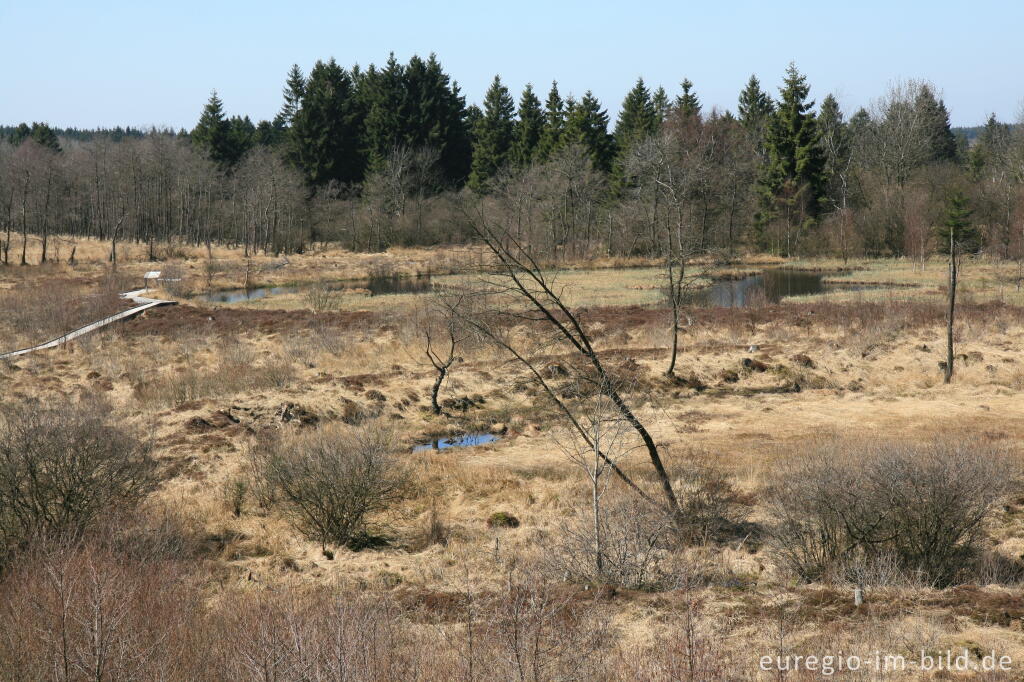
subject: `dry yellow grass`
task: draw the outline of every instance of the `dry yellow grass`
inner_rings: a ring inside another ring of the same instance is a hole
[[[167,476],[151,504],[177,510],[216,542],[212,560],[223,570],[224,584],[211,587],[211,599],[229,589],[251,589],[249,575],[261,586],[277,588],[319,585],[388,591],[398,588],[440,593],[501,588],[511,567],[537,563],[568,513],[587,504],[584,479],[559,449],[540,396],[513,390],[519,370],[491,351],[473,349],[456,368],[445,396],[482,395],[487,401],[458,424],[423,411],[433,374],[403,328],[400,312],[413,296],[361,297],[344,308],[390,314],[390,329],[369,321],[365,327],[318,331],[307,321],[262,332],[256,327],[234,337],[172,325],[153,335],[136,333],[131,325],[86,339],[71,349],[30,355],[0,369],[3,395],[53,397],[100,390],[111,399],[118,417],[146,428]],[[737,490],[749,497],[748,520],[767,520],[758,495],[777,472],[825,437],[930,439],[938,432],[969,433],[1003,444],[1024,456],[1024,332],[1018,312],[966,316],[958,329],[959,351],[968,355],[951,386],[941,385],[942,327],[902,318],[896,302],[889,313],[810,318],[798,306],[772,320],[742,310],[699,318],[682,334],[681,374],[694,374],[710,387],[702,393],[680,388],[659,377],[667,360],[666,319],[605,316],[596,320],[602,349],[633,359],[648,371],[642,414],[674,470],[698,454],[726,470]],[[506,422],[511,434],[490,445],[410,455],[418,482],[417,493],[387,518],[393,546],[377,551],[340,551],[328,561],[316,543],[305,540],[275,511],[262,509],[249,497],[237,519],[224,499],[225,486],[246,471],[246,452],[258,430],[310,428],[281,420],[282,407],[292,404],[324,421],[342,419],[349,400],[394,423],[405,448],[450,428]],[[873,650],[900,652],[968,646],[996,650],[1024,662],[1024,645],[1016,625],[985,622],[986,610],[949,619],[942,605],[954,597],[933,590],[897,588],[871,593],[867,612],[850,612],[845,588],[797,586],[778,577],[764,552],[741,545],[695,551],[703,565],[734,580],[736,587],[701,587],[709,627],[737,666],[756,653]],[[573,303],[600,306],[656,302],[661,272],[656,268],[561,272]],[[669,597],[633,593],[611,604],[625,644],[652,643],[665,636]],[[942,268],[935,262],[923,274],[879,264],[852,278],[928,285]],[[1011,557],[1021,554],[1020,521],[1010,516],[998,519],[990,534],[996,548]],[[995,266],[989,275],[965,266],[968,292],[980,294],[1007,271]],[[448,544],[423,546],[421,541],[433,510],[449,528]],[[322,259],[349,273],[368,266],[370,259],[343,254]],[[523,522],[516,529],[495,530],[485,522],[494,511],[509,511]],[[986,599],[1021,600],[1020,588],[985,588]],[[774,368],[763,373],[742,371],[741,361],[750,356]],[[297,297],[272,299],[275,308],[302,309]],[[641,475],[647,469],[636,455],[625,467]],[[323,276],[311,254],[302,272]],[[739,372],[735,384],[720,379],[726,369]],[[813,360],[813,368],[793,360],[797,353]],[[420,263],[405,252],[386,257]],[[229,413],[238,423],[216,419],[218,412]],[[368,396],[371,389],[385,396],[383,403]]]

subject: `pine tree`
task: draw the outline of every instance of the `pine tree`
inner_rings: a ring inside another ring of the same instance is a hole
[[[228,121],[228,130],[225,145],[225,154],[228,167],[233,169],[245,155],[256,144],[256,127],[248,116],[240,117],[236,115],[231,117]]]
[[[257,124],[254,139],[255,144],[269,147],[276,146],[284,142],[287,136],[287,130],[284,125],[284,119],[278,114],[272,121],[262,120]]]
[[[496,75],[484,98],[483,117],[478,121],[474,136],[472,164],[469,180],[470,187],[478,192],[486,192],[492,179],[509,161],[512,150],[514,126],[513,118],[515,109],[514,101],[509,91],[501,82],[500,76]]]
[[[823,207],[825,182],[825,159],[820,146],[820,137],[815,116],[812,110],[814,102],[806,100],[810,89],[805,77],[798,72],[794,64],[789,64],[778,108],[767,128],[765,139],[767,161],[758,182],[761,209],[757,217],[758,224],[762,229],[775,220],[781,220],[785,230],[785,245],[778,244],[790,256],[798,247],[803,232],[813,224]]]
[[[41,146],[49,149],[55,152],[62,152],[56,132],[46,123],[33,122],[30,134],[31,139]]]
[[[949,195],[946,206],[946,215],[943,223],[936,228],[936,240],[939,253],[949,256],[950,252],[951,243],[957,254],[977,252],[981,246],[981,234],[971,221],[972,212],[967,198],[962,191],[956,190]]]
[[[366,165],[360,151],[359,137],[363,122],[352,79],[348,72],[332,59],[327,62],[318,61],[310,73],[301,106],[294,116],[292,126],[292,142],[294,146],[295,160],[311,186],[323,185],[331,181],[342,183],[353,183],[361,181]]]
[[[977,142],[969,153],[970,167],[976,176],[982,172],[986,166],[994,165],[1004,158],[1010,145],[1012,137],[1012,130],[1011,126],[999,122],[993,112],[978,136]]]
[[[925,84],[919,91],[914,105],[920,118],[929,147],[929,160],[935,162],[952,162],[957,160],[958,152],[956,139],[951,129],[948,111],[942,101],[936,98],[931,86]]]
[[[301,70],[297,64],[293,64],[288,74],[283,92],[283,96],[284,102],[279,113],[279,117],[284,126],[290,126],[296,113],[301,106],[302,99],[304,95],[306,86],[306,80]]]
[[[444,71],[435,55],[431,54],[426,62],[423,77],[425,85],[419,106],[428,112],[426,119],[433,123],[418,146],[434,147],[439,153],[440,169],[448,181],[460,185],[465,182],[470,171],[472,148],[470,133],[466,120],[466,104],[459,87]]]
[[[544,125],[544,113],[541,107],[541,102],[534,92],[531,84],[527,84],[521,96],[518,109],[518,119],[515,126],[514,164],[520,167],[525,167],[531,164],[535,157]]]
[[[196,126],[191,132],[190,137],[192,141],[204,154],[208,158],[222,170],[228,170],[231,162],[230,137],[231,127],[225,116],[222,101],[214,90],[203,110]]]
[[[467,123],[466,104],[457,84],[451,80],[433,54],[426,60],[414,55],[407,65],[400,65],[392,53],[384,69],[371,66],[357,77],[359,108],[365,112],[365,130],[362,148],[368,160],[370,170],[380,170],[388,157],[398,148],[415,149],[427,147],[437,150],[439,169],[450,183],[461,184],[469,173],[471,150],[471,130]]]
[[[383,70],[371,66],[360,81],[359,98],[366,111],[363,149],[368,158],[369,170],[378,170],[382,168],[388,156],[405,141],[406,101],[404,67],[400,64],[392,52]]]
[[[557,82],[553,82],[546,100],[544,116],[544,124],[537,151],[537,158],[542,161],[547,161],[561,144],[561,140],[565,125],[565,108],[564,103],[558,91]]]
[[[676,98],[676,109],[684,119],[689,119],[700,116],[701,110],[701,104],[696,94],[692,92],[693,84],[689,79],[685,79],[681,84],[683,93]]]
[[[774,112],[774,104],[770,96],[761,89],[759,80],[752,74],[747,84],[739,96],[738,109],[738,116],[741,123],[748,131],[761,132]]]
[[[738,104],[738,114],[741,124],[747,131],[755,147],[761,156],[762,160],[766,159],[767,154],[764,144],[765,133],[775,109],[774,103],[770,96],[761,89],[760,83],[756,76],[751,75],[746,86],[740,94]]]
[[[642,78],[638,78],[637,82],[627,95],[623,101],[617,121],[614,134],[617,147],[621,150],[626,150],[637,141],[654,134],[660,124],[660,119],[650,92],[645,85]]]
[[[609,117],[606,110],[602,109],[600,103],[589,89],[579,102],[571,101],[567,113],[562,145],[579,144],[585,149],[594,167],[605,172],[610,171],[615,153],[615,140],[608,132]]]
[[[655,112],[655,116],[659,127],[667,119],[671,107],[667,93],[663,87],[659,86],[652,95],[652,102]]]

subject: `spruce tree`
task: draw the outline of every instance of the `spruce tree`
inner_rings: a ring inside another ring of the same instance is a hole
[[[472,165],[469,180],[470,187],[478,192],[486,192],[492,179],[510,160],[513,141],[515,103],[509,91],[502,83],[500,76],[496,75],[484,98],[483,116],[477,123],[474,138]]]
[[[766,158],[766,150],[764,146],[764,136],[768,125],[774,112],[774,103],[770,96],[762,90],[757,76],[751,75],[746,86],[740,94],[738,105],[738,115],[740,121],[762,158]]]
[[[363,145],[364,153],[368,156],[369,171],[382,169],[388,156],[405,141],[407,99],[405,95],[404,68],[392,53],[383,69],[378,69],[371,65],[360,81],[359,98],[366,112]]]
[[[617,121],[614,134],[617,147],[621,150],[626,150],[638,141],[654,134],[661,122],[650,92],[645,85],[642,78],[638,78],[637,82],[627,95],[623,101]]]
[[[615,153],[615,140],[608,132],[609,117],[606,110],[602,109],[600,103],[589,89],[579,102],[571,101],[566,117],[562,146],[570,144],[580,144],[588,154],[594,167],[604,172],[610,171]]]
[[[224,113],[222,101],[217,94],[216,90],[213,90],[209,99],[202,112],[197,124],[190,134],[191,141],[202,151],[202,153],[222,170],[228,170],[231,163],[230,137],[231,127]]]
[[[469,173],[471,152],[471,132],[467,120],[467,109],[457,83],[451,80],[433,54],[426,60],[414,55],[407,65],[401,65],[392,54],[383,70],[372,66],[358,74],[358,106],[365,114],[365,130],[362,149],[367,157],[370,170],[380,170],[388,156],[401,147],[408,149],[431,148],[437,151],[439,169],[450,183],[461,184]]]
[[[969,153],[969,157],[971,169],[976,175],[981,173],[985,167],[996,164],[1005,157],[1012,139],[1012,127],[997,120],[996,115],[992,113],[978,136],[976,143]]]
[[[807,99],[810,88],[804,76],[798,72],[794,64],[790,64],[787,70],[778,107],[767,128],[765,139],[767,159],[758,182],[760,206],[757,222],[762,229],[775,220],[781,221],[785,229],[784,244],[777,244],[790,256],[798,247],[803,232],[813,224],[823,208],[825,183],[825,158],[820,146],[820,136],[812,109],[814,102]]]
[[[350,74],[332,59],[327,62],[318,61],[310,73],[301,106],[294,116],[292,126],[292,140],[297,164],[311,186],[323,185],[331,181],[347,184],[362,181],[365,166],[359,142],[363,122]]]
[[[652,95],[652,104],[654,108],[656,120],[659,127],[667,118],[669,114],[671,106],[667,93],[663,87],[659,86]]]
[[[301,106],[302,99],[304,95],[306,86],[306,80],[301,70],[297,64],[293,64],[289,71],[283,91],[283,96],[284,102],[278,116],[284,126],[290,126],[295,114]]]
[[[41,146],[49,149],[55,152],[62,152],[56,132],[46,123],[33,122],[30,134],[31,139]]]
[[[543,128],[537,151],[537,158],[542,161],[547,161],[561,144],[561,140],[565,125],[565,105],[558,91],[557,82],[552,81],[552,86],[546,99]]]
[[[228,121],[228,131],[225,146],[225,153],[228,167],[233,168],[256,143],[256,127],[248,116],[240,117],[236,115],[231,117]]]
[[[684,119],[691,119],[700,116],[701,110],[701,105],[696,93],[692,92],[693,84],[689,79],[684,79],[681,85],[683,92],[676,100],[676,109]]]
[[[943,223],[936,228],[936,240],[939,253],[949,256],[951,243],[956,254],[969,253],[976,253],[981,247],[981,234],[971,220],[972,211],[967,198],[962,191],[955,190],[948,196],[946,204],[946,214]]]
[[[518,109],[518,119],[515,125],[514,164],[520,167],[525,167],[531,164],[535,157],[544,125],[544,113],[541,107],[541,102],[534,92],[531,84],[527,84],[521,96]]]
[[[952,162],[957,160],[958,150],[956,139],[951,129],[948,111],[943,102],[935,97],[932,87],[926,84],[919,91],[914,104],[916,110],[929,146],[928,159],[933,162]]]
[[[446,179],[450,182],[459,185],[465,182],[470,171],[472,148],[470,133],[466,120],[466,104],[457,82],[453,81],[443,69],[435,54],[431,54],[425,63],[424,82],[424,95],[420,105],[432,113],[429,117],[434,123],[423,140],[422,145],[436,148],[440,156],[439,165]]]

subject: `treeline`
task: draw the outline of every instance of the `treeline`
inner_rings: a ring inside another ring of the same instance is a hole
[[[624,99],[615,124],[593,93],[563,96],[555,82],[543,97],[528,85],[517,99],[496,75],[480,107],[468,103],[434,56],[401,64],[392,56],[383,67],[345,68],[333,60],[318,62],[307,75],[294,65],[286,78],[281,111],[269,122],[229,114],[214,91],[192,131],[54,131],[43,123],[7,128],[0,149],[0,213],[3,263],[22,261],[30,234],[43,239],[56,232],[111,240],[243,245],[247,251],[299,251],[313,241],[335,241],[359,250],[468,240],[466,202],[476,202],[495,220],[513,219],[533,247],[552,256],[657,255],[669,249],[729,253],[760,251],[786,255],[926,255],[937,248],[934,233],[949,194],[965,195],[982,236],[978,247],[1003,257],[1024,258],[1024,128],[990,119],[971,143],[951,129],[948,110],[931,84],[913,81],[894,85],[871,106],[846,116],[833,95],[814,102],[807,79],[791,65],[775,98],[752,76],[739,95],[736,112],[704,109],[693,83],[685,79],[676,97],[639,79]]]

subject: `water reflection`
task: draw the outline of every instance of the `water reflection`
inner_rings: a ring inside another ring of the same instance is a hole
[[[444,449],[452,447],[469,447],[493,442],[499,439],[498,436],[488,433],[472,433],[459,436],[454,436],[446,438],[438,438],[429,443],[418,445],[413,448],[413,452],[417,452],[427,450],[433,450]]]
[[[352,291],[361,290],[368,291],[371,296],[416,293],[423,293],[431,290],[432,286],[430,275],[425,275],[413,278],[392,276],[378,277],[362,280],[352,280],[326,283],[326,288],[333,291]],[[196,300],[215,303],[234,303],[259,299],[272,296],[305,292],[321,284],[304,284],[304,285],[225,290],[218,291],[207,294],[196,296]]]
[[[836,273],[805,272],[783,269],[771,269],[758,274],[735,280],[718,280],[709,287],[692,292],[686,299],[687,304],[711,307],[746,307],[755,305],[779,303],[785,297],[817,294],[838,289],[853,290],[867,288],[862,286],[853,287],[830,284],[823,281],[825,277]]]

